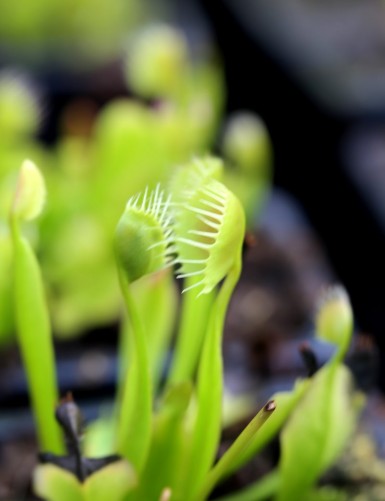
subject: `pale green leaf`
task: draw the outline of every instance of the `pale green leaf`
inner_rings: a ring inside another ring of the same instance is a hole
[[[83,486],[84,498],[85,501],[103,501],[107,500],[116,501],[120,501],[124,500],[126,495],[137,485],[137,477],[131,465],[126,460],[122,460],[110,464],[99,470],[95,473],[88,477]]]
[[[39,465],[35,470],[33,476],[33,487],[35,493],[46,501],[85,501],[82,491],[82,486],[74,475],[63,469],[51,464],[45,464],[43,465]]]
[[[36,218],[40,213],[44,204],[46,196],[46,191],[44,179],[40,171],[34,163],[29,160],[25,160],[21,166],[12,208],[12,215],[18,219],[25,220],[30,220]]]

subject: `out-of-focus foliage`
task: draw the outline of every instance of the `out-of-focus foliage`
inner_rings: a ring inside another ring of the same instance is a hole
[[[114,258],[110,243],[115,225],[128,197],[146,186],[153,189],[158,182],[165,181],[176,166],[212,149],[221,122],[225,92],[221,68],[218,62],[208,57],[193,58],[187,41],[180,31],[162,24],[148,28],[134,36],[126,54],[125,71],[128,87],[137,93],[137,97],[122,97],[111,101],[95,115],[87,102],[72,103],[64,117],[62,130],[54,146],[48,149],[35,138],[44,107],[31,86],[15,75],[4,74],[0,81],[0,110],[5,110],[0,121],[5,132],[0,135],[0,218],[5,219],[13,173],[25,157],[30,158],[41,167],[50,195],[46,208],[38,223],[28,230],[41,261],[56,333],[61,336],[73,336],[92,327],[113,322],[119,317],[120,302],[116,274],[111,272]],[[234,154],[234,148],[227,148],[232,167],[225,184],[235,189],[249,216],[248,226],[268,187],[270,150],[264,127],[260,126],[246,149],[257,139],[257,153]],[[9,336],[13,318],[5,300],[9,290],[7,229],[0,233],[2,258],[0,268],[2,304],[7,310],[0,320],[0,340]],[[159,69],[167,58],[167,74]],[[233,126],[227,134],[227,143],[231,142]],[[144,103],[141,97],[151,98],[150,103]],[[242,157],[248,158],[244,168]],[[246,147],[235,148],[238,152]]]
[[[128,29],[137,21],[139,14],[143,15],[143,9],[140,3],[135,0],[71,0],[64,2],[60,0],[21,0],[16,2],[2,2],[1,6],[0,27],[0,39],[3,55],[20,63],[29,63],[41,65],[51,64],[82,68],[116,57],[123,44]]]

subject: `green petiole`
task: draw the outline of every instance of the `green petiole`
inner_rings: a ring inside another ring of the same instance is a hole
[[[35,419],[39,444],[40,449],[60,453],[64,450],[63,441],[59,427],[55,420],[54,413],[59,397],[56,375],[54,354],[49,316],[46,304],[41,274],[37,261],[28,241],[21,234],[17,219],[12,215],[10,220],[14,253],[14,299],[17,330],[19,344],[27,377],[32,406]]]

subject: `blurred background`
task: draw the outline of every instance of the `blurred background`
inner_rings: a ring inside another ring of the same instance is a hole
[[[244,280],[230,314],[225,353],[238,375],[246,364],[261,377],[279,372],[281,378],[298,370],[297,347],[289,340],[306,337],[320,286],[337,280],[345,285],[352,301],[358,332],[374,341],[366,372],[385,367],[385,60],[385,2],[378,0],[186,0],[182,1],[90,0],[63,2],[59,0],[21,0],[2,4],[0,19],[0,329],[2,378],[0,392],[3,438],[30,424],[26,408],[25,384],[13,340],[13,323],[9,296],[10,256],[6,219],[10,188],[21,161],[26,155],[35,160],[46,176],[49,195],[47,213],[38,227],[30,230],[46,278],[58,347],[61,390],[72,389],[85,403],[87,416],[92,417],[104,396],[108,404],[115,382],[119,302],[115,276],[111,275],[111,254],[107,249],[112,230],[128,196],[149,182],[143,168],[151,163],[153,170],[147,175],[162,180],[168,165],[187,161],[192,155],[207,152],[223,154],[227,120],[236,112],[245,111],[259,115],[270,138],[269,173],[262,175],[250,229],[257,234],[257,244],[244,264],[254,289]],[[149,26],[168,24],[182,31],[183,40],[161,30],[138,50],[137,37]],[[385,391],[385,369],[372,374],[377,387]],[[163,47],[150,65],[145,66],[148,48]],[[247,360],[241,341],[253,345],[254,360]],[[136,173],[128,182],[122,175],[128,163]],[[108,180],[112,170],[118,174],[113,183]]]

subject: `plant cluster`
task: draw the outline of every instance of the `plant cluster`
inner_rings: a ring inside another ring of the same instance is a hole
[[[363,398],[355,392],[351,374],[343,362],[351,340],[353,319],[349,300],[343,288],[334,286],[325,293],[316,317],[316,335],[334,346],[334,355],[320,369],[311,347],[302,347],[309,371],[308,377],[298,381],[292,391],[273,395],[220,458],[216,459],[221,435],[223,386],[222,334],[227,308],[241,270],[242,248],[246,224],[244,210],[239,200],[223,182],[223,165],[217,157],[198,157],[174,172],[164,189],[158,185],[130,198],[115,229],[114,248],[120,286],[126,313],[119,352],[121,363],[115,407],[111,415],[102,417],[87,430],[83,449],[80,442],[79,411],[69,398],[58,406],[56,423],[53,412],[58,396],[48,312],[38,263],[29,243],[21,231],[22,223],[39,216],[45,196],[44,179],[33,163],[26,161],[22,167],[12,205],[10,219],[14,259],[14,301],[19,341],[28,378],[40,446],[45,461],[35,470],[34,487],[37,494],[51,501],[112,499],[121,500],[206,500],[219,482],[244,465],[280,432],[281,452],[277,469],[243,491],[224,497],[222,501],[253,501],[272,498],[279,500],[345,500],[343,492],[317,486],[318,478],[337,458],[353,430]],[[183,284],[181,294],[172,276],[174,271]],[[176,299],[181,295],[180,316],[176,316]],[[67,450],[66,455],[59,423],[65,431]],[[171,350],[171,362],[164,364]]]
[[[363,397],[354,390],[351,374],[343,362],[352,334],[353,320],[349,299],[341,286],[328,289],[316,315],[316,336],[334,346],[334,355],[321,368],[309,344],[302,349],[309,376],[299,380],[291,391],[277,393],[265,404],[221,457],[217,457],[223,423],[223,380],[222,335],[228,305],[241,272],[243,243],[246,229],[253,228],[270,183],[271,149],[266,129],[257,116],[243,112],[230,119],[217,147],[226,161],[208,154],[216,138],[224,97],[220,67],[211,61],[193,60],[187,42],[179,32],[162,25],[149,28],[135,38],[125,64],[128,87],[138,97],[115,99],[101,110],[93,123],[86,104],[68,111],[63,120],[63,132],[50,150],[35,139],[43,109],[32,86],[18,76],[2,72],[0,79],[0,339],[3,343],[15,330],[24,363],[41,455],[33,480],[35,492],[44,499],[55,501],[105,500],[152,501],[202,501],[215,494],[215,486],[244,465],[279,433],[282,454],[275,470],[242,491],[225,497],[221,501],[257,501],[261,499],[320,501],[344,500],[345,493],[316,485],[321,475],[335,461],[353,430]],[[83,430],[80,412],[70,396],[60,400],[56,372],[52,333],[68,337],[121,318],[119,372],[114,408]],[[101,25],[108,31],[118,11],[110,11],[110,2],[98,0]],[[36,18],[50,29],[46,0],[35,2]],[[39,30],[32,17],[23,21],[32,35]],[[12,20],[15,5],[10,2],[2,19]],[[50,2],[51,11],[62,11],[58,2]],[[78,26],[63,18],[74,31],[75,43]],[[17,165],[22,165],[16,183],[14,173]],[[77,8],[88,10],[88,1]]]

